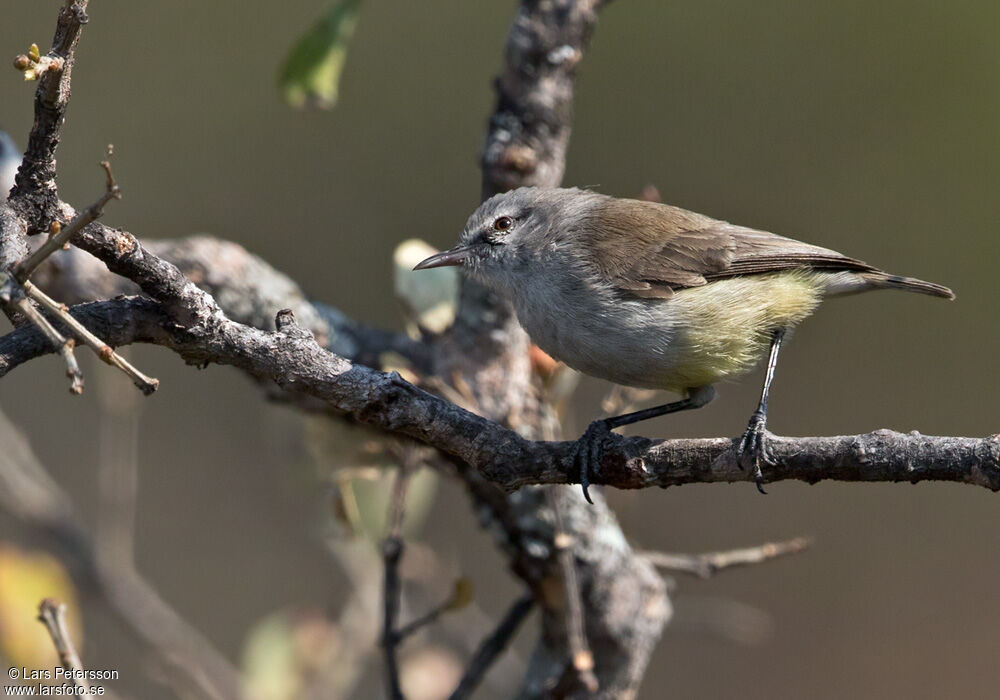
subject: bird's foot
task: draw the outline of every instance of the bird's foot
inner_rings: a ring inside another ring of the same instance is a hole
[[[577,440],[575,448],[574,462],[579,471],[579,477],[585,499],[592,504],[594,504],[588,492],[591,476],[599,474],[605,441],[611,433],[611,429],[607,420],[601,419],[592,422],[582,436]]]
[[[764,482],[761,465],[773,466],[773,462],[767,445],[769,433],[766,428],[766,414],[758,410],[752,415],[747,428],[742,437],[738,447],[737,462],[741,469],[752,469],[756,487],[760,493],[767,494],[763,487]]]

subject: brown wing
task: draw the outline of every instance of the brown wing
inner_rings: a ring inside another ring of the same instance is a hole
[[[668,298],[675,290],[704,285],[709,281],[744,275],[761,274],[796,269],[878,271],[865,263],[830,250],[766,232],[737,226],[678,208],[655,203],[607,198],[595,217],[592,242],[596,263],[617,288],[636,296],[648,298]]]

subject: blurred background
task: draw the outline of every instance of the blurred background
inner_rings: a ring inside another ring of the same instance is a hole
[[[661,3],[619,1],[606,8],[580,71],[566,183],[629,197],[653,183],[666,202],[830,247],[896,272],[950,285],[958,294],[954,303],[889,292],[833,301],[801,328],[785,351],[773,393],[769,428],[786,435],[856,433],[882,427],[933,434],[982,436],[1000,431],[1000,326],[996,323],[1000,166],[1000,5],[992,0],[906,1],[675,0]],[[92,4],[74,75],[74,94],[59,152],[60,194],[78,207],[95,199],[103,185],[97,163],[110,141],[125,199],[112,204],[104,220],[148,239],[207,232],[242,244],[297,280],[312,295],[374,325],[401,326],[391,278],[391,251],[406,237],[450,246],[479,197],[478,155],[514,2],[365,2],[344,70],[338,106],[330,112],[297,112],[283,104],[274,78],[289,47],[326,7],[324,0],[148,3],[104,0]],[[780,484],[761,497],[748,483],[607,494],[627,535],[641,548],[696,553],[809,534],[816,544],[805,554],[699,581],[679,577],[674,595],[676,614],[653,657],[642,697],[844,698],[984,697],[1000,683],[995,656],[1000,618],[993,603],[1000,574],[1000,501],[987,491],[959,485]],[[138,468],[136,565],[170,603],[238,665],[262,621],[282,611],[339,611],[351,586],[327,545],[327,460],[318,455],[303,416],[262,400],[260,390],[231,368],[196,371],[165,350],[137,346],[130,356],[162,385],[150,400],[114,401],[128,381],[82,356],[90,390],[70,397],[57,357],[32,362],[0,381],[0,408],[23,430],[89,525],[98,522],[98,467],[119,444],[98,436],[133,434]],[[455,484],[440,481],[418,538],[446,569],[473,579],[476,603],[412,646],[444,648],[435,663],[462,663],[461,630],[485,630],[520,590]],[[720,399],[701,410],[642,425],[643,434],[667,437],[734,435],[742,431],[759,392],[759,374],[720,388]],[[120,626],[83,608],[84,660],[92,668],[121,668],[123,692],[143,697],[171,697],[148,673]],[[0,12],[0,55],[12,58],[34,41],[47,50],[59,2],[5,3]],[[10,68],[0,71],[0,123],[23,147],[31,122],[33,86]],[[574,435],[596,416],[609,385],[585,379],[567,431]],[[0,517],[0,541],[30,552],[30,535]],[[354,695],[373,698],[381,692],[377,659]],[[510,680],[493,678],[481,697],[508,697]],[[514,653],[527,657],[535,622],[522,632]]]

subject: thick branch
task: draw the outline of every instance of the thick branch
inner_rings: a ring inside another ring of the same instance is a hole
[[[16,188],[10,198],[13,206],[18,209],[29,202],[33,208],[47,208],[55,204],[56,192],[55,178],[56,172],[55,152],[60,139],[62,125],[71,95],[71,74],[75,59],[75,50],[80,38],[83,26],[89,20],[86,13],[88,0],[68,0],[61,9],[49,56],[62,59],[62,69],[46,71],[40,79],[35,96],[35,118],[22,165],[16,178]]]
[[[421,373],[430,372],[430,347],[403,334],[368,326],[350,318],[336,308],[309,299],[295,281],[237,243],[206,236],[195,236],[186,238],[142,241],[145,249],[177,267],[185,276],[214,297],[229,319],[264,330],[273,330],[275,311],[285,308],[291,309],[300,325],[313,333],[320,344],[328,350],[366,365],[377,366],[382,353],[393,352],[405,358]],[[74,247],[55,253],[34,275],[35,282],[50,295],[70,305],[139,293],[139,287],[127,279],[110,273],[102,261]]]
[[[607,0],[549,0],[542,2],[523,2],[515,17],[507,38],[504,72],[496,80],[497,102],[482,154],[483,198],[518,187],[529,186],[555,187],[561,183],[565,165],[565,156],[570,136],[575,73],[597,19],[597,11]]]
[[[185,316],[201,315],[209,326],[181,327],[159,305],[139,297],[75,306],[70,313],[116,345],[146,341],[170,347],[191,364],[215,363],[236,366],[257,378],[320,400],[362,422],[420,440],[465,462],[508,492],[528,484],[577,484],[573,442],[528,441],[513,431],[419,389],[393,373],[385,374],[322,350],[308,334],[262,331],[227,320],[208,295],[196,289],[192,294],[198,305]],[[953,481],[1000,490],[1000,435],[984,438],[940,437],[880,430],[865,435],[793,438],[773,436],[769,444],[776,465],[763,470],[767,482],[793,479],[814,483],[821,480],[910,482]],[[738,467],[735,457],[735,439],[725,438],[657,440],[615,436],[609,441],[595,483],[629,489],[699,483],[751,481],[753,477]],[[51,347],[36,329],[23,327],[0,339],[0,377],[29,359],[51,352]]]

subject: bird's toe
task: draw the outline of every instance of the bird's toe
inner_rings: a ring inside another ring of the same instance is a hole
[[[598,420],[591,423],[585,432],[577,441],[576,446],[575,463],[579,473],[579,478],[585,499],[592,504],[592,500],[589,493],[589,486],[593,477],[599,474],[600,466],[603,455],[605,440],[611,431],[606,420]]]

